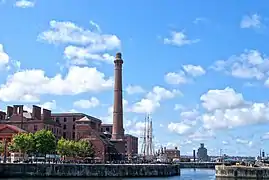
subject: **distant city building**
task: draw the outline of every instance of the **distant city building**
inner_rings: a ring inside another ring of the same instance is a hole
[[[197,156],[198,161],[200,161],[204,162],[209,160],[209,156],[207,154],[207,150],[204,146],[204,143],[201,143],[199,149],[198,147]]]
[[[176,147],[173,149],[166,149],[166,147],[163,148],[162,146],[161,149],[160,148],[157,152],[158,157],[164,157],[166,158],[168,162],[170,162],[174,160],[179,160],[181,159],[180,154],[180,150]]]

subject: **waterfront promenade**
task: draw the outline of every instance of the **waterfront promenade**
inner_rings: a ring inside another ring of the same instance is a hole
[[[172,176],[176,176],[180,175],[180,169],[179,165],[165,164],[0,164],[0,178],[6,177],[4,178],[15,177],[157,177]]]

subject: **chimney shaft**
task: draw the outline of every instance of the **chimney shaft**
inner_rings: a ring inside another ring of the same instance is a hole
[[[7,118],[10,118],[13,114],[13,107],[9,106],[7,106]]]
[[[197,151],[193,150],[193,161],[196,162],[196,152]]]
[[[113,122],[112,139],[115,140],[123,140],[124,138],[123,119],[123,111],[122,84],[122,67],[123,61],[121,55],[121,53],[117,53],[114,62],[115,65],[114,70],[115,75],[114,90],[114,101],[113,118]]]
[[[15,105],[13,107],[13,114],[18,114],[18,107],[19,106]]]
[[[43,107],[43,120],[46,120],[51,119],[51,111],[47,109],[44,109]]]
[[[34,105],[33,106],[32,113],[32,117],[35,119],[41,120],[41,107]]]

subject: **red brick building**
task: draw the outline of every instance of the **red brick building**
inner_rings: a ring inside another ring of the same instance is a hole
[[[129,134],[125,134],[124,136],[125,140],[125,154],[128,156],[134,156],[138,154],[138,138],[134,136]],[[111,138],[113,124],[101,124],[101,132],[102,132],[109,138]]]
[[[92,129],[97,130],[95,131],[100,131],[101,123],[102,122],[101,120],[91,116],[81,113],[52,113],[52,120],[53,120],[60,123],[62,128],[61,127],[62,132],[61,134],[63,138],[71,140],[75,140],[76,138],[76,121],[82,118],[86,117],[90,119],[91,121],[91,125]]]
[[[21,129],[16,126],[5,124],[0,124],[0,142],[2,142],[4,144],[9,144],[7,143],[11,142],[13,135],[20,133],[24,133],[27,132]],[[5,146],[6,150],[5,148],[6,156],[8,152],[7,146]]]
[[[0,113],[2,118],[0,120],[0,124],[6,124],[13,125],[28,132],[32,132],[33,133],[39,130],[45,129],[50,130],[53,132],[56,137],[56,138],[60,138],[62,136],[61,129],[61,124],[57,121],[53,121],[51,115],[51,111],[46,109],[41,110],[41,107],[40,107],[33,105],[32,112],[28,112],[23,110],[23,105],[14,105],[13,107],[9,106],[7,108],[7,114],[6,112],[5,116],[3,112]]]
[[[94,120],[86,116],[76,121],[76,140],[80,140],[82,139],[87,140],[92,143],[93,146],[95,151],[95,157],[101,160],[102,161],[109,161],[115,159],[117,152],[117,151],[114,146],[106,136],[100,130],[100,125],[96,126]]]
[[[113,124],[100,124],[103,122],[101,120],[83,113],[53,113],[49,110],[33,105],[32,112],[28,112],[23,110],[23,105],[14,105],[13,107],[9,106],[7,108],[7,112],[0,111],[0,140],[8,138],[8,142],[14,134],[21,132],[35,132],[42,129],[51,130],[58,139],[62,137],[66,139],[73,140],[87,139],[92,143],[96,152],[95,156],[102,161],[107,161],[115,159],[118,153],[111,139],[113,128]],[[130,135],[125,135],[125,155],[129,156],[132,155],[136,155],[138,150],[138,138]],[[4,134],[7,130],[10,134]],[[3,132],[1,132],[1,128],[3,128]]]
[[[125,147],[126,149],[126,154],[128,157],[132,157],[133,156],[138,155],[138,137],[132,136],[134,135],[126,134],[125,133],[125,139],[126,143]]]

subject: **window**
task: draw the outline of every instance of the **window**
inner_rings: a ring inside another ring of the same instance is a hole
[[[106,131],[109,132],[109,128],[107,127],[106,126]]]
[[[77,121],[76,120],[75,116],[74,118],[73,116],[73,122]]]
[[[34,131],[37,131],[37,125],[34,125]]]
[[[66,129],[66,125],[64,123],[63,129]]]
[[[59,122],[59,117],[56,117],[56,122]]]
[[[73,132],[73,139],[75,139],[75,132]]]
[[[75,129],[75,125],[73,125],[73,131]]]
[[[64,122],[66,122],[66,118],[64,116]]]
[[[66,132],[63,132],[63,138],[66,138]]]

